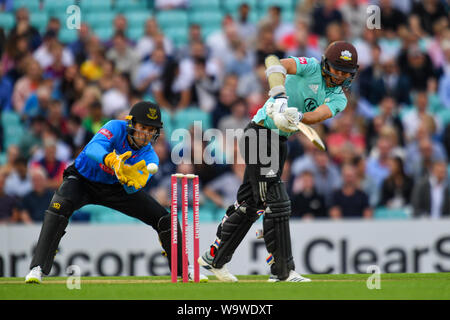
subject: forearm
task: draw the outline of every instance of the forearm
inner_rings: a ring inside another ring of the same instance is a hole
[[[109,153],[104,146],[97,142],[91,142],[86,148],[86,155],[91,159],[99,163],[103,164],[104,162],[104,157]]]
[[[300,121],[302,122],[309,125],[321,122],[327,119],[327,117],[318,113],[312,112],[308,112],[303,114],[303,119]]]

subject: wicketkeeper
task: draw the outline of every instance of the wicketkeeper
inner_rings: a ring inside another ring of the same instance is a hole
[[[297,125],[300,121],[306,124],[318,123],[334,116],[346,108],[347,100],[342,88],[348,89],[358,70],[356,49],[349,42],[340,41],[329,44],[320,63],[315,58],[295,57],[280,60],[274,56],[269,56],[266,60],[266,74],[270,85],[269,98],[246,128],[240,144],[240,150],[246,163],[246,167],[243,182],[238,191],[236,203],[229,207],[217,230],[216,239],[208,251],[199,258],[199,264],[214,273],[220,280],[234,282],[238,279],[227,270],[226,265],[254,222],[263,214],[263,235],[266,247],[269,253],[267,260],[271,267],[270,281],[306,282],[311,280],[296,273],[291,250],[291,242],[289,226],[289,219],[291,212],[291,203],[285,186],[281,179],[282,171],[287,155],[287,138],[299,130]],[[265,155],[270,155],[270,161],[266,161]]]
[[[152,176],[147,169],[147,164],[152,163],[159,164],[159,159],[151,144],[157,140],[163,125],[159,106],[149,102],[138,102],[131,109],[126,121],[120,120],[114,120],[110,121],[102,127],[77,157],[74,163],[65,170],[63,183],[55,193],[45,214],[35,253],[30,265],[31,270],[25,279],[25,283],[41,283],[43,274],[48,275],[51,270],[57,248],[68,224],[70,218],[74,211],[88,204],[102,205],[119,211],[125,214],[138,219],[151,226],[157,231],[161,245],[167,254],[169,261],[171,256],[171,247],[170,216],[169,212],[147,193],[142,190]],[[182,249],[180,245],[178,252],[178,271],[181,277]],[[193,280],[193,268],[190,268],[189,279]],[[207,281],[207,277],[200,275],[201,281]],[[181,241],[181,230],[177,238]]]

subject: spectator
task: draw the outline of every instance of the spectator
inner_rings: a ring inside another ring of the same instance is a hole
[[[380,191],[375,181],[374,177],[367,174],[366,163],[366,158],[363,156],[356,156],[349,162],[354,166],[356,170],[357,180],[357,185],[359,189],[363,191],[368,195],[369,200],[369,204],[371,207],[375,207],[378,205],[380,194],[379,196]]]
[[[32,118],[30,124],[28,134],[23,135],[19,142],[18,146],[21,154],[24,158],[29,159],[36,151],[40,147],[42,143],[42,135],[47,125],[45,119],[41,116],[37,116]]]
[[[140,57],[137,52],[134,51],[132,47],[130,47],[125,36],[124,32],[118,32],[114,34],[113,41],[113,47],[106,52],[106,58],[113,61],[118,71],[122,73],[127,73],[130,77],[134,77],[134,73],[136,72],[140,59]]]
[[[17,198],[21,198],[32,189],[31,180],[28,170],[28,164],[26,159],[22,157],[19,157],[14,161],[14,165],[13,169],[7,177],[4,186],[4,192],[8,195]]]
[[[345,157],[352,154],[357,155],[362,155],[365,150],[365,141],[364,136],[360,133],[355,125],[355,117],[348,113],[344,113],[340,118],[336,119],[336,123],[337,131],[329,135],[326,141],[330,155],[335,162],[339,164],[343,163]]]
[[[20,151],[17,145],[12,144],[8,146],[7,153],[7,157],[6,162],[1,168],[2,171],[7,175],[8,175],[13,171],[15,166],[14,164],[16,159],[19,157]]]
[[[103,69],[105,58],[105,53],[103,48],[98,46],[92,46],[87,49],[88,53],[88,58],[81,64],[80,69],[80,74],[90,81],[97,81],[101,79],[103,75]]]
[[[384,34],[389,33],[396,33],[400,27],[407,25],[407,20],[404,14],[399,10],[392,6],[391,0],[380,0],[380,6],[381,12],[380,16],[381,24],[381,29]]]
[[[83,126],[82,127],[82,122],[81,118],[75,115],[70,115],[67,120],[67,131],[63,138],[65,143],[71,148],[72,152],[71,158],[75,159],[82,150],[91,139],[94,135],[89,131]],[[101,111],[101,105],[100,108]]]
[[[93,85],[89,85],[83,89],[81,97],[74,102],[71,109],[71,113],[78,116],[83,119],[89,114],[91,104],[102,99],[102,95],[100,90],[99,90],[98,86]],[[119,101],[117,102],[123,103],[123,101]],[[106,91],[109,92],[110,90]]]
[[[397,59],[400,69],[402,73],[408,75],[409,81],[412,90],[427,90],[428,80],[435,77],[435,74],[431,60],[428,54],[422,51],[417,44],[413,44],[401,51]]]
[[[14,36],[10,35],[7,39],[5,44],[5,48],[4,52],[1,57],[1,63],[3,70],[4,74],[9,75],[12,73],[18,73],[19,61],[25,57],[31,56],[30,50],[27,38],[25,35],[16,35]],[[15,82],[16,78],[11,79]]]
[[[51,31],[55,33],[57,37],[59,34],[59,32],[61,28],[61,23],[59,19],[55,17],[50,17],[47,24],[46,31],[46,32]]]
[[[168,60],[163,69],[161,78],[152,84],[152,90],[157,104],[164,108],[170,112],[174,112],[185,108],[190,104],[191,96],[190,88],[191,82],[184,78],[180,72],[180,67],[179,63],[173,60]]]
[[[86,86],[86,81],[78,72],[77,66],[73,65],[65,69],[64,75],[60,82],[57,90],[59,94],[62,98],[64,102],[65,108],[69,114],[72,108],[73,103],[79,98],[81,97],[83,91]]]
[[[54,65],[59,58],[59,62],[65,67],[69,66],[74,64],[74,58],[71,52],[68,48],[62,47],[60,43],[58,42],[57,35],[54,31],[51,30],[46,32],[43,39],[42,45],[33,53],[33,57],[38,61],[42,69],[45,70],[50,67]]]
[[[211,118],[212,116],[212,123],[213,127],[217,127],[219,121],[224,117],[231,114],[231,107],[234,102],[237,98],[236,92],[234,88],[230,85],[225,85],[220,88],[219,97],[215,108],[212,113]]]
[[[372,208],[369,205],[368,196],[362,191],[358,189],[356,171],[352,165],[347,164],[342,167],[342,178],[343,184],[341,189],[335,191],[333,194],[331,206],[329,210],[329,214],[332,219],[351,218],[356,218],[361,217],[367,219],[372,218],[373,212]]]
[[[9,78],[5,77],[4,72],[3,74],[2,64],[0,64],[0,112],[12,110],[11,93],[13,89],[12,83],[11,82]]]
[[[302,15],[296,19],[296,25],[294,29],[291,33],[286,35],[282,38],[280,43],[280,47],[287,52],[287,56],[304,57],[313,57],[320,61],[321,59],[321,53],[319,49],[318,37],[314,35],[309,32],[310,24],[310,19]]]
[[[400,157],[394,156],[389,159],[390,175],[383,181],[381,191],[381,196],[380,200],[379,205],[386,207],[390,209],[405,209],[410,203],[412,191],[414,185],[414,181],[405,173],[403,161]]]
[[[37,161],[32,163],[32,167],[39,167],[43,168],[45,173],[48,178],[47,183],[45,187],[52,190],[56,190],[62,182],[63,178],[63,172],[67,166],[65,162],[58,160],[56,156],[57,146],[57,141],[51,138],[47,138],[44,142],[44,154],[43,158]]]
[[[412,11],[412,17],[415,17],[420,20],[420,24],[422,29],[429,35],[433,35],[433,23],[443,17],[446,17],[446,10],[442,1],[436,0],[428,0],[421,2],[415,2]]]
[[[25,105],[26,101],[33,92],[36,91],[42,82],[42,69],[37,61],[31,58],[30,58],[25,61],[25,67],[26,73],[16,82],[14,86],[12,98],[13,104],[15,111],[21,114]]]
[[[222,118],[218,123],[217,127],[225,134],[226,129],[235,130],[239,129],[243,129],[247,126],[250,121],[248,117],[248,107],[246,101],[243,99],[237,99],[231,106],[231,114]]]
[[[245,43],[253,42],[257,32],[257,29],[254,23],[250,21],[250,13],[251,9],[249,5],[244,2],[239,7],[238,11],[238,15],[236,21],[240,38],[244,40]]]
[[[217,78],[214,74],[208,73],[206,62],[206,58],[200,57],[195,59],[194,64],[194,79],[193,83],[191,87],[191,101],[193,105],[198,105],[200,109],[206,112],[211,112],[215,106],[216,100],[216,95],[219,88],[219,82]]]
[[[141,64],[138,68],[136,73],[136,77],[133,82],[135,87],[139,92],[143,93],[147,93],[151,94],[151,86],[154,82],[160,78],[164,67],[167,60],[165,52],[163,48],[159,47],[153,49],[151,55],[151,59]]]
[[[435,219],[450,215],[450,192],[447,175],[447,166],[446,162],[440,161],[435,161],[432,166],[432,170],[429,176],[425,176],[418,181],[414,188],[411,200],[413,207],[413,213],[414,217],[427,217]]]
[[[439,80],[439,95],[441,104],[448,109],[450,109],[450,30],[448,33],[448,39],[446,39],[441,42],[441,46],[444,53],[445,58],[445,62],[443,66],[443,74]]]
[[[374,146],[378,137],[380,134],[383,127],[388,126],[393,127],[396,132],[400,145],[404,145],[403,125],[398,113],[398,107],[396,101],[394,97],[389,95],[383,97],[380,103],[380,113],[376,116],[368,123],[366,133],[366,143],[367,151],[370,151]]]
[[[346,27],[349,31],[351,39],[354,39],[362,36],[364,29],[366,25],[366,21],[368,16],[367,11],[367,5],[358,0],[348,0],[340,9],[340,11],[346,24]]]
[[[233,73],[241,77],[245,76],[253,71],[254,60],[254,56],[252,52],[248,50],[244,42],[239,40],[232,43],[231,46],[232,50],[231,55],[226,58],[224,62],[225,64],[225,73]]]
[[[336,22],[340,24],[343,22],[342,15],[340,11],[336,9],[334,0],[324,0],[323,3],[314,9],[313,16],[313,21],[312,32],[320,36],[325,36],[325,31],[327,27],[330,23]]]
[[[15,23],[14,27],[10,30],[9,37],[14,37],[23,35],[28,39],[29,48],[33,51],[37,49],[41,43],[41,37],[38,30],[30,25],[29,10],[23,7],[18,9],[15,13]]]
[[[116,118],[120,113],[129,109],[129,99],[131,92],[131,87],[130,80],[127,74],[122,73],[118,73],[113,76],[113,84],[112,88],[103,93],[101,100],[102,106],[102,113],[107,117],[112,118]]]
[[[231,55],[231,44],[235,41],[239,40],[238,28],[232,17],[230,15],[226,15],[222,21],[222,29],[209,35],[206,41],[207,46],[211,53],[211,57],[215,58],[222,62],[229,56]]]
[[[38,116],[46,117],[48,111],[51,98],[51,89],[48,84],[44,84],[39,87],[36,91],[29,96],[25,103],[23,110],[23,118],[27,121],[32,118]]]
[[[76,65],[81,65],[88,57],[88,53],[89,45],[92,34],[88,24],[82,22],[78,31],[78,36],[77,40],[69,44],[68,43],[68,47],[71,51],[75,61]]]
[[[446,161],[445,154],[440,145],[435,143],[427,136],[420,138],[416,143],[416,147],[410,146],[408,151],[408,155],[410,155],[409,160],[406,167],[408,173],[417,181],[424,176],[428,175],[431,170],[432,164],[437,161]],[[412,154],[413,150],[417,150],[416,154]]]
[[[305,170],[311,171],[314,175],[315,185],[318,193],[323,196],[327,207],[331,204],[332,196],[334,191],[341,186],[342,181],[340,175],[338,167],[331,162],[328,154],[325,152],[317,150],[311,143],[310,146],[311,150],[306,152],[305,155],[296,160],[292,165],[292,174],[296,176]]]
[[[48,203],[50,203],[52,199],[54,192],[47,188],[48,184],[47,177],[45,172],[41,167],[37,167],[30,170],[30,173],[33,187],[31,191],[26,194],[23,199],[23,207],[21,215],[25,217],[27,221],[39,222],[43,221],[45,212],[48,208]]]
[[[380,136],[377,141],[376,146],[378,152],[373,154],[368,158],[367,165],[367,174],[374,178],[377,189],[380,190],[383,181],[388,177],[390,173],[388,163],[393,147],[393,142],[388,137],[384,136]]]
[[[292,33],[294,29],[292,24],[291,23],[283,22],[282,15],[282,8],[278,6],[271,6],[268,10],[268,19],[274,31],[274,36],[277,41],[285,36],[290,33]]]
[[[17,201],[14,197],[7,195],[4,190],[6,174],[0,170],[0,225],[3,224],[17,221],[17,217],[19,216],[19,205]]]
[[[188,0],[156,0],[155,3],[155,8],[157,8],[159,10],[165,10],[182,9],[186,8],[188,4]]]
[[[437,128],[438,124],[437,120],[428,112],[428,106],[429,104],[428,99],[428,95],[426,91],[420,91],[416,93],[414,106],[415,108],[404,116],[402,120],[405,131],[405,137],[407,141],[411,141],[416,136],[417,130],[420,124],[425,121],[429,122],[434,130],[429,133],[433,133]]]
[[[115,66],[114,62],[110,60],[104,59],[102,62],[102,68],[101,66],[102,74],[100,78],[99,78],[97,82],[99,87],[102,92],[106,91],[112,88],[113,86],[113,79],[116,72]]]
[[[243,180],[245,168],[245,166],[242,162],[240,163],[233,163],[231,166],[231,172],[227,172],[222,174],[206,184],[203,190],[205,196],[214,202],[214,204],[220,208],[226,209],[235,202],[236,198],[236,194]]]
[[[63,106],[61,101],[56,99],[51,99],[49,103],[48,113],[47,120],[48,124],[52,129],[53,130],[59,132],[60,136],[66,135],[68,131],[66,117],[65,119],[64,113]]]
[[[281,59],[285,57],[285,52],[280,49],[276,44],[274,35],[274,31],[270,23],[263,23],[259,28],[257,45],[256,46],[256,65],[264,64],[265,59],[268,55],[273,54],[277,56],[277,57]]]
[[[151,56],[154,50],[157,46],[155,42],[156,38],[161,34],[156,18],[149,18],[145,23],[144,36],[139,39],[136,45],[135,49],[138,53],[141,60],[145,60]],[[163,41],[162,39],[163,45],[163,50],[167,55],[171,55],[174,50],[173,45],[169,38],[162,35]]]
[[[89,133],[93,135],[97,133],[109,120],[108,118],[104,117],[103,113],[102,112],[102,106],[100,102],[99,101],[95,101],[89,106],[90,110],[89,116],[83,119],[83,126]]]
[[[315,187],[314,174],[310,171],[305,170],[300,175],[295,178],[293,186],[292,203],[292,217],[299,217],[304,219],[325,218],[326,216],[326,211],[324,198],[318,193]]]

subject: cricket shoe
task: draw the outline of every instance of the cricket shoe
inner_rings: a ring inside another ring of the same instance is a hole
[[[190,282],[193,282],[194,280],[194,267],[191,265],[189,265],[188,268],[188,277]],[[199,281],[205,283],[203,282],[208,282],[208,280],[209,280],[207,276],[201,273],[199,275]]]
[[[293,270],[291,270],[287,279],[281,280],[275,275],[271,275],[268,280],[268,282],[311,282],[311,279],[304,277],[299,274]]]
[[[226,282],[237,282],[238,280],[236,277],[229,272],[225,265],[221,268],[214,268],[212,265],[213,259],[214,259],[208,251],[204,253],[204,255],[198,258],[198,262],[200,266],[211,272],[216,276],[218,280]]]
[[[25,283],[32,283],[41,284],[42,282],[42,271],[40,267],[41,266],[37,266],[33,268],[32,268],[28,274],[25,279]]]

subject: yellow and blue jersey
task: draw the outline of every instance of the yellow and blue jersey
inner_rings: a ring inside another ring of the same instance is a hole
[[[122,120],[111,120],[102,127],[85,147],[75,160],[75,167],[79,172],[83,176],[89,180],[95,182],[107,184],[114,184],[119,182],[113,170],[105,165],[103,161],[105,156],[115,150],[117,154],[122,154],[128,151],[132,151],[132,156],[124,162],[127,164],[132,165],[144,159],[146,164],[153,163],[159,164],[159,158],[150,143],[138,150],[134,150],[129,144],[127,138],[127,122]],[[123,186],[128,193],[132,193],[138,191],[133,187]],[[152,175],[150,174],[148,180]]]

